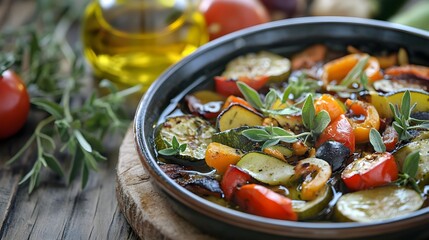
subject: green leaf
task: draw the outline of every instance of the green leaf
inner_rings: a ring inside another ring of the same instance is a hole
[[[76,130],[73,131],[74,135],[81,146],[85,151],[90,153],[91,151],[92,153],[92,148],[91,146],[84,137],[80,131]]]
[[[411,111],[411,106],[410,104],[411,98],[409,90],[406,90],[402,98],[401,107],[401,111],[402,117],[403,115],[405,119],[409,119],[410,117]]]
[[[276,115],[292,115],[297,114],[301,112],[301,109],[294,106],[290,106],[283,109],[273,110],[265,110],[264,112],[269,114]]]
[[[271,109],[273,105],[279,98],[279,96],[278,96],[276,91],[274,89],[270,89],[270,90],[265,97],[265,109]]]
[[[257,142],[269,140],[271,136],[265,129],[248,129],[244,130],[240,133],[249,139],[253,141],[257,141]]]
[[[63,177],[64,175],[64,173],[60,164],[57,159],[53,155],[45,153],[43,154],[45,161],[46,159],[47,166],[52,170],[58,174]]]
[[[415,178],[418,170],[419,162],[420,158],[420,154],[418,150],[407,155],[404,162],[402,172],[410,176],[411,178]]]
[[[63,108],[58,104],[48,99],[44,98],[32,98],[31,101],[31,103],[37,106],[43,110],[47,112],[53,116],[57,119],[60,119],[64,117],[63,112]]]
[[[181,144],[179,148],[180,153],[181,152],[184,152],[186,150],[187,146],[187,144]]]
[[[272,139],[265,141],[265,142],[262,146],[261,148],[264,149],[268,147],[274,146],[276,145],[281,141],[278,139]]]
[[[89,168],[85,165],[82,166],[82,170],[81,187],[82,189],[85,188],[88,182],[89,176]]]
[[[316,115],[313,132],[317,134],[321,134],[329,124],[331,120],[329,114],[326,110],[322,110]]]
[[[81,171],[82,168],[84,155],[81,149],[82,148],[76,148],[76,149],[72,163],[71,169],[69,174],[68,183],[69,184],[72,182]]]
[[[357,78],[358,79],[363,73],[364,68],[366,65],[369,59],[369,56],[367,55],[365,56],[360,58],[356,65],[352,68],[346,76],[340,83],[341,86],[346,86],[346,87],[350,86],[354,81],[355,83]]]
[[[179,143],[176,137],[177,136],[173,136],[172,143],[172,148],[175,149],[179,149],[180,144]]]
[[[314,128],[313,123],[313,121],[315,117],[315,111],[312,94],[309,94],[306,99],[303,106],[302,111],[302,117],[304,126],[308,129],[311,130]]]
[[[369,136],[370,138],[370,142],[372,145],[375,151],[381,153],[386,151],[386,148],[384,143],[383,142],[382,138],[380,134],[376,129],[372,128],[371,128]]]
[[[247,101],[255,108],[259,110],[263,108],[263,104],[257,91],[250,87],[246,84],[242,82],[237,82],[237,85],[240,91],[243,95],[246,100]]]
[[[171,148],[167,148],[165,149],[159,150],[158,153],[166,156],[170,156],[175,155],[179,153],[179,150]]]

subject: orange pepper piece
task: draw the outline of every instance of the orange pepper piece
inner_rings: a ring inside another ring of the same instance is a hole
[[[345,108],[331,95],[329,94],[323,94],[322,96],[315,101],[314,105],[316,113],[318,113],[323,110],[327,111],[330,117],[331,121],[335,120],[337,117],[346,112]]]
[[[352,100],[348,99],[345,103],[347,107],[351,110],[352,116],[348,118],[349,121],[352,126],[354,135],[355,135],[355,139],[356,143],[364,143],[369,142],[369,135],[371,128],[379,129],[380,125],[380,118],[378,113],[375,107],[368,103],[362,101],[356,100]]]
[[[360,58],[364,56],[363,54],[350,54],[345,56],[331,61],[325,64],[323,68],[323,74],[322,79],[325,85],[335,80],[339,83],[341,82],[358,62]],[[380,65],[376,57],[370,57],[367,63],[365,68],[365,72],[369,80],[372,81],[383,79],[383,76],[380,71]]]

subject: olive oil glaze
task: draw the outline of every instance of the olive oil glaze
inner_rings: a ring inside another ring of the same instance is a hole
[[[169,0],[107,1],[99,0],[89,4],[85,13],[82,29],[82,38],[85,55],[92,67],[95,75],[100,78],[106,78],[110,80],[128,85],[142,84],[145,91],[150,85],[164,70],[208,41],[208,37],[203,16],[195,10],[194,4],[187,0]]]

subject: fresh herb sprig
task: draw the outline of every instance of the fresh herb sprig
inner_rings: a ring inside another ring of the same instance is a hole
[[[282,101],[282,99],[279,95],[276,90],[272,89],[266,94],[264,101],[261,100],[259,93],[252,88],[246,84],[242,82],[237,82],[237,86],[238,86],[245,99],[256,109],[263,113],[265,116],[269,116],[270,114],[279,115],[289,115],[299,113],[301,109],[293,105],[287,105],[286,101]],[[273,109],[273,106],[277,103],[281,103],[286,105],[286,107],[282,109]]]
[[[302,117],[304,126],[310,131],[308,132],[304,132],[299,134],[295,134],[282,128],[278,127],[269,126],[261,129],[249,129],[242,131],[242,134],[249,139],[253,141],[260,142],[264,142],[261,148],[264,148],[275,145],[282,141],[283,142],[290,143],[298,141],[298,139],[302,138],[306,141],[309,136],[310,136],[315,140],[319,134],[323,132],[325,128],[330,124],[330,118],[328,113],[324,110],[316,114],[315,111],[313,99],[312,94],[309,94],[306,99],[303,106],[302,111]]]
[[[393,126],[399,136],[399,141],[406,141],[412,138],[412,136],[409,132],[409,130],[416,129],[429,129],[429,121],[416,119],[411,117],[411,114],[415,107],[417,103],[411,104],[411,95],[409,90],[406,90],[402,98],[401,106],[396,105],[389,103],[390,108],[394,118]]]
[[[62,1],[58,4],[54,4],[50,1],[38,0],[37,5],[38,9],[34,17],[29,24],[22,27],[4,30],[0,34],[0,52],[6,56],[13,56],[13,63],[12,68],[19,73],[26,83],[32,105],[45,112],[46,117],[37,124],[33,133],[24,145],[7,163],[11,164],[19,159],[22,155],[35,144],[37,152],[36,158],[31,169],[23,178],[20,183],[29,182],[29,193],[33,191],[39,182],[40,173],[46,167],[64,177],[67,175],[67,183],[71,183],[80,173],[82,188],[87,184],[89,173],[98,169],[98,163],[106,159],[102,154],[103,150],[103,139],[108,136],[112,138],[117,129],[123,132],[129,127],[130,118],[126,116],[123,103],[127,97],[140,91],[140,85],[120,91],[111,83],[102,80],[99,87],[107,90],[103,97],[96,92],[91,93],[87,91],[88,82],[92,81],[85,72],[84,60],[80,51],[72,47],[67,40],[66,36],[71,27],[80,17],[84,6],[71,1]],[[61,161],[56,157],[60,151],[66,156],[66,161]],[[64,166],[71,166],[67,170]]]
[[[421,193],[421,191],[418,186],[416,178],[419,165],[420,158],[420,154],[418,150],[408,154],[404,161],[402,169],[402,173],[399,174],[399,179],[395,182],[400,186],[404,186],[411,185],[416,192]]]
[[[319,81],[309,78],[306,73],[302,73],[296,77],[291,77],[288,81],[288,85],[284,91],[282,97],[282,102],[286,102],[289,98],[296,99],[300,98],[301,96],[305,96],[305,94],[314,93],[319,90],[320,90],[321,86],[319,85]]]
[[[159,155],[160,154],[168,156],[176,155],[180,153],[185,151],[187,147],[187,145],[186,143],[180,144],[177,139],[176,136],[173,136],[172,141],[171,143],[165,140],[164,141],[165,145],[166,143],[167,148],[158,151]]]

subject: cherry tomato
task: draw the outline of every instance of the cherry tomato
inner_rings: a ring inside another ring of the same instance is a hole
[[[352,100],[348,99],[345,103],[350,110],[350,114],[348,114],[349,119],[351,124],[353,128],[353,132],[357,143],[364,143],[369,142],[369,135],[371,128],[379,129],[380,125],[380,118],[378,113],[375,107],[369,103],[357,100]]]
[[[267,22],[270,20],[268,12],[262,4],[257,0],[202,0],[199,9],[204,14],[209,34],[210,41],[229,33],[248,27]]]
[[[221,183],[221,188],[224,194],[225,199],[229,201],[231,200],[237,188],[248,183],[251,179],[250,175],[234,165],[229,165],[222,178]]]
[[[11,70],[6,70],[1,74],[0,81],[0,140],[11,136],[20,130],[26,122],[30,107],[29,98],[26,88],[23,82],[19,76]]]
[[[235,196],[235,201],[240,208],[246,212],[257,215],[265,217],[286,220],[290,220],[297,221],[297,214],[293,210],[292,205],[292,201],[288,198],[273,191],[261,185],[253,184],[248,184],[241,187],[236,191]]]
[[[396,180],[398,176],[398,168],[393,155],[387,152],[382,153],[373,153],[362,158],[356,160],[351,163],[346,167],[342,173],[341,177],[347,187],[351,190],[355,191],[384,185],[391,182]]]
[[[341,143],[345,146],[350,149],[350,153],[353,153],[355,149],[355,136],[353,133],[353,129],[350,123],[343,113],[330,123],[319,137],[316,143],[316,147],[318,147],[328,140],[336,141]]]
[[[399,141],[399,136],[393,126],[388,126],[385,130],[382,135],[382,139],[387,151],[391,152],[392,151],[396,148],[396,145]]]
[[[256,90],[260,89],[268,82],[269,78],[268,76],[259,76],[254,78],[244,77],[245,76],[238,78],[240,79],[229,79],[225,77],[221,76],[217,76],[214,78],[215,82],[215,90],[220,94],[227,97],[231,95],[242,96],[242,95],[237,85],[237,81],[240,81],[245,83],[252,88]]]

